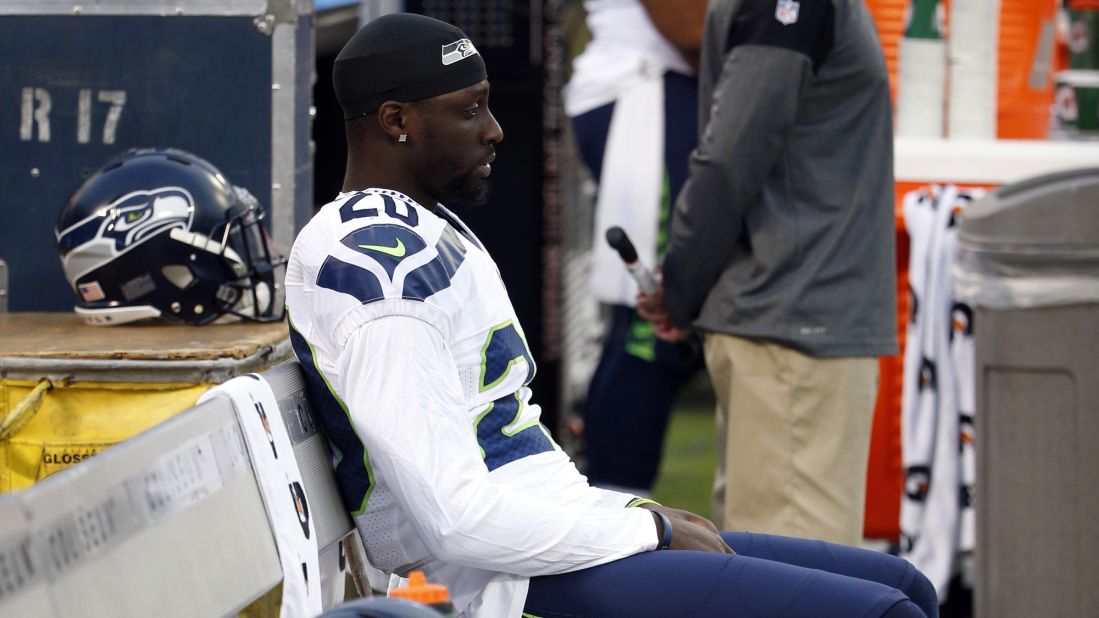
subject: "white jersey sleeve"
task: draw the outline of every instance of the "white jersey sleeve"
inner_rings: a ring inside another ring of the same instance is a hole
[[[415,317],[383,317],[362,326],[352,335],[338,361],[344,394],[353,421],[378,472],[388,479],[395,496],[438,558],[451,563],[530,576],[558,573],[593,566],[654,548],[656,540],[652,515],[645,510],[601,507],[580,508],[542,501],[512,491],[489,480],[487,467],[478,455],[477,439],[465,415],[457,370],[442,335],[433,327]]]

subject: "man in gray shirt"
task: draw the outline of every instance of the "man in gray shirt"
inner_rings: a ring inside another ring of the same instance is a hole
[[[719,467],[715,487],[715,513],[720,527],[811,537],[849,544],[861,542],[869,437],[877,387],[877,356],[896,354],[892,117],[886,65],[873,23],[863,0],[710,0],[700,70],[700,144],[691,157],[689,178],[677,202],[663,266],[663,294],[639,297],[639,309],[665,340],[681,338],[691,326],[705,333],[705,355],[718,400]]]

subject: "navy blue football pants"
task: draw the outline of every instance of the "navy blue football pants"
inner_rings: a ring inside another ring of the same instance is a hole
[[[657,618],[689,617],[798,618],[938,617],[936,592],[927,579],[908,562],[891,555],[830,543],[772,535],[728,531],[722,536],[738,555],[688,551],[656,551],[642,553],[596,567],[564,574],[532,578],[523,616],[542,618],[648,617]]]
[[[615,304],[597,368],[592,378],[584,405],[585,434],[587,466],[585,471],[591,483],[649,492],[657,474],[670,411],[683,384],[703,367],[701,347],[697,340],[686,344],[667,343],[656,339],[651,327],[630,307]],[[689,156],[697,142],[697,83],[693,78],[669,71],[664,77],[665,128],[664,165],[667,181],[667,203],[660,223],[663,236],[669,217],[670,207],[687,178]],[[595,179],[599,180],[614,102],[573,118],[574,134],[582,160]],[[602,242],[601,232],[595,241]]]

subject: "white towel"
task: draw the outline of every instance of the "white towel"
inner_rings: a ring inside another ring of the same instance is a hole
[[[280,615],[284,618],[308,618],[322,613],[324,607],[316,530],[309,515],[309,505],[289,436],[273,392],[261,377],[253,374],[232,379],[202,395],[199,403],[220,395],[228,396],[234,404],[275,539],[283,574],[283,585]]]
[[[605,242],[605,231],[612,226],[620,226],[627,232],[642,262],[651,268],[655,263],[664,177],[664,100],[663,77],[667,70],[693,76],[694,70],[680,52],[659,33],[641,2],[634,0],[588,0],[583,4],[588,13],[587,24],[594,38],[573,62],[573,74],[564,92],[566,115],[574,117],[614,101],[615,105],[605,148],[594,222],[594,245],[592,255],[591,290],[594,297],[604,302],[632,306],[638,289],[618,256]]]
[[[973,513],[970,498],[975,480],[972,436],[973,388],[972,311],[954,300],[950,273],[957,230],[966,205],[984,191],[960,191],[952,186],[933,186],[905,196],[904,212],[911,243],[909,273],[913,318],[908,324],[902,399],[902,459],[906,474],[901,513],[902,554],[927,576],[943,601],[959,553],[973,550]]]
[[[617,100],[609,129],[596,204],[591,289],[593,295],[603,302],[633,306],[638,289],[619,256],[605,241],[606,229],[619,225],[625,230],[636,249],[640,260],[651,268],[655,263],[659,222],[659,212],[664,181],[664,111],[663,78],[661,74],[637,82]]]
[[[694,75],[694,70],[681,53],[658,31],[641,2],[637,0],[588,0],[583,4],[588,14],[586,21],[593,38],[574,60],[572,76],[564,89],[564,104],[566,115],[573,117],[615,101],[638,81],[670,70],[687,75]]]

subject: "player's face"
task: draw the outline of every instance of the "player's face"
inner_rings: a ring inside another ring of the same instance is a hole
[[[486,180],[491,172],[491,164],[495,157],[495,144],[503,139],[503,131],[488,108],[489,84],[487,80],[466,88],[436,97],[426,102],[423,138],[419,154],[423,157],[425,181],[434,197],[446,205],[481,205],[487,197]]]

